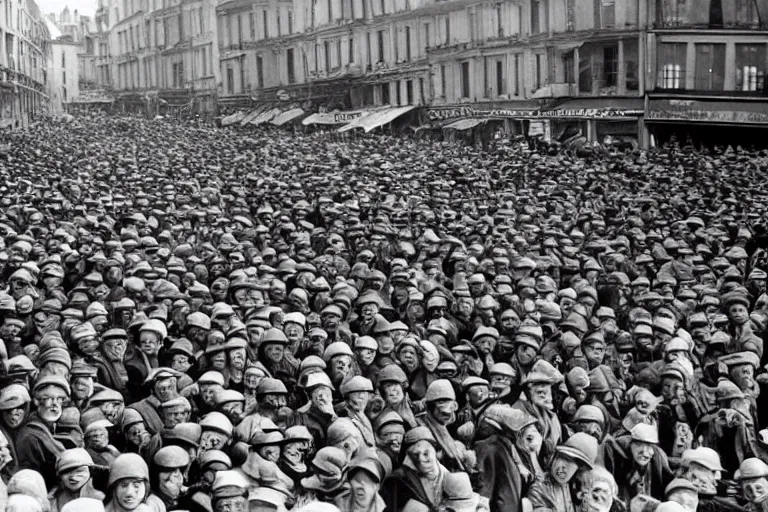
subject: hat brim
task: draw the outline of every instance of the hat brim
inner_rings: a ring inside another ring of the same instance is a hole
[[[557,446],[556,449],[556,453],[563,455],[568,458],[574,461],[584,465],[591,470],[594,466],[594,462],[589,460],[585,457],[583,453],[568,446]]]

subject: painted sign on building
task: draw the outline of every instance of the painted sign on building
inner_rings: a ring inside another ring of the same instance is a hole
[[[685,99],[652,99],[649,103],[649,111],[646,117],[647,121],[676,121],[718,123],[753,124],[768,124],[768,106],[763,102],[704,101]]]
[[[643,115],[643,110],[629,110],[613,108],[588,108],[544,110],[530,109],[521,110],[517,109],[486,109],[468,106],[426,109],[426,115],[429,121],[441,121],[459,118],[475,118],[526,119],[532,119],[543,118],[547,119],[568,118],[585,118],[592,119],[622,117],[637,117]]]

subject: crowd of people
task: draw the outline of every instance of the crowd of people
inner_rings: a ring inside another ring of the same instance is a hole
[[[9,512],[524,512],[768,512],[768,417],[764,341],[768,332],[768,181],[768,153],[733,148],[699,149],[679,144],[653,149],[574,155],[553,145],[499,139],[486,151],[474,147],[377,135],[335,143],[320,135],[233,131],[136,118],[93,115],[2,134],[0,157],[0,509]]]

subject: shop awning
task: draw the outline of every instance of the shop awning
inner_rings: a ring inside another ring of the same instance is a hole
[[[452,129],[460,131],[467,130],[471,129],[484,122],[484,119],[471,118],[469,119],[464,119],[454,122],[443,127],[443,129]]]
[[[240,122],[241,127],[246,125],[256,117],[262,110],[262,108],[257,108],[248,113]]]
[[[341,125],[346,124],[366,114],[368,112],[361,110],[357,111],[341,111],[335,112],[315,113],[302,120],[302,124],[306,126],[313,125]]]
[[[222,119],[221,124],[223,126],[228,126],[236,123],[242,120],[246,116],[246,112],[242,111],[229,115]]]
[[[401,107],[389,108],[372,112],[365,116],[361,117],[341,128],[337,131],[344,132],[358,128],[362,128],[367,133],[378,127],[385,125],[416,108],[415,106],[405,106]]]
[[[271,120],[281,114],[281,109],[274,108],[261,113],[256,116],[250,123],[251,125],[256,126],[263,124]]]
[[[280,114],[270,121],[274,126],[280,126],[293,120],[305,114],[302,108],[295,108]]]

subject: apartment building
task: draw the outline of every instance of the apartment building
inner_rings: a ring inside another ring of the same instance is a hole
[[[77,99],[80,94],[79,55],[80,43],[74,41],[72,35],[63,35],[51,42],[51,57],[48,62],[48,76],[51,113],[63,113],[66,109],[66,105]]]
[[[768,3],[763,0],[736,0],[729,2],[718,0],[690,0],[682,3],[665,0],[647,0],[650,23],[648,38],[649,70],[648,111],[646,117],[649,129],[657,138],[666,139],[673,133],[683,137],[693,135],[706,139],[708,134],[717,137],[716,142],[749,144],[750,139],[762,145],[768,125],[768,103],[766,99],[766,73],[768,66]],[[712,130],[712,126],[724,126],[729,130]]]
[[[42,14],[35,0],[17,1],[5,2],[0,9],[0,126],[27,126],[32,119],[48,106],[47,75],[47,62],[50,57],[50,41],[49,22]]]

